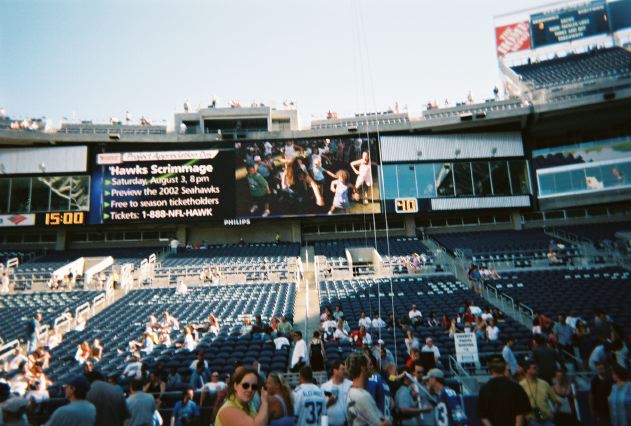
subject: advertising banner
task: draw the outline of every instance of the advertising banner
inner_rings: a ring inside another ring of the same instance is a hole
[[[525,21],[497,27],[495,28],[496,36],[497,55],[502,56],[519,51],[530,49],[531,47],[530,27],[528,21]]]

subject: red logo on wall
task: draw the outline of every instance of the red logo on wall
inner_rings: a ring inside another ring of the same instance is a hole
[[[529,22],[524,20],[523,22],[497,27],[496,28],[496,38],[497,52],[498,56],[503,56],[507,54],[531,48],[531,42]]]
[[[28,217],[23,215],[14,215],[9,218],[9,221],[13,223],[14,225],[18,225],[28,219]]]

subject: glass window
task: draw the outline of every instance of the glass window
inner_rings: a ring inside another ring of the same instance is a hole
[[[40,178],[32,178],[32,187],[31,204],[30,211],[49,211],[49,204],[50,192],[49,188],[44,181]]]
[[[418,198],[428,198],[435,197],[436,193],[434,177],[434,164],[416,164],[415,168],[417,185],[418,193]]]
[[[475,195],[480,196],[488,196],[492,195],[491,180],[489,169],[489,163],[485,161],[483,162],[473,162],[471,165],[472,167]]]
[[[73,210],[88,210],[89,206],[90,180],[90,176],[76,176],[72,178],[72,184],[70,192],[70,208]]]
[[[567,173],[570,175],[572,191],[581,191],[586,189],[586,182],[585,175],[583,170],[573,170]]]
[[[417,197],[416,184],[414,165],[409,164],[407,165],[398,165],[397,167],[398,189],[399,197]]]
[[[393,165],[383,166],[383,184],[385,188],[381,189],[384,194],[384,199],[394,199],[398,197],[397,182],[397,175],[396,166]]]
[[[9,199],[10,179],[8,178],[0,179],[0,213],[7,213],[9,204]]]
[[[435,186],[437,190],[437,195],[440,197],[454,197],[454,188],[452,170],[452,163],[442,163],[436,165],[435,170],[436,173],[435,178]]]
[[[573,189],[572,187],[571,174],[567,172],[562,172],[554,174],[554,192],[559,193],[559,192],[564,193],[572,191]],[[515,187],[515,185],[512,186]]]
[[[11,183],[10,212],[17,213],[23,213],[28,212],[29,207],[31,178],[13,178]]]
[[[51,177],[46,179],[51,190],[51,211],[64,211],[70,209],[69,201],[70,195],[69,196],[70,187],[72,184],[72,177],[69,176],[65,177]]]
[[[473,195],[473,187],[471,177],[471,168],[469,162],[462,162],[458,163],[454,163],[455,178],[456,186],[456,196],[468,196]]]
[[[509,161],[510,167],[510,174],[512,186],[512,194],[518,195],[530,193],[530,189],[528,173],[525,160],[513,160]]]
[[[507,162],[505,161],[490,161],[491,168],[491,172],[493,188],[493,193],[497,196],[510,195],[510,186],[509,182]]]
[[[542,174],[538,176],[539,186],[539,195],[546,195],[551,194],[555,192],[555,179],[554,174]]]

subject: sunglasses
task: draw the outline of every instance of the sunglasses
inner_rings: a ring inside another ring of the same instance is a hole
[[[240,384],[243,389],[245,390],[249,390],[250,388],[251,387],[253,391],[257,391],[259,387],[259,385],[255,383],[251,383],[245,382]]]

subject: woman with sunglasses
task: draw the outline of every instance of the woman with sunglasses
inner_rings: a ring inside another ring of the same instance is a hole
[[[265,426],[268,422],[268,398],[267,391],[263,388],[259,388],[259,378],[256,370],[248,367],[238,367],[232,375],[228,388],[228,393],[222,406],[219,410],[216,417],[215,426]],[[260,399],[261,403],[258,413],[250,405],[258,389],[261,389]]]

